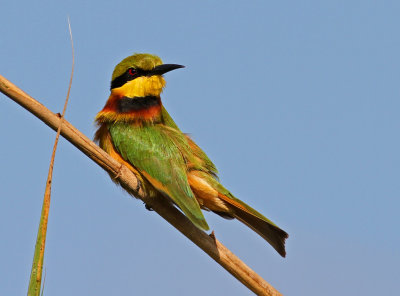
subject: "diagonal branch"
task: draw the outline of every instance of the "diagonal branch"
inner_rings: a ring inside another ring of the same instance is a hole
[[[279,292],[256,273],[217,240],[213,234],[209,235],[195,226],[175,207],[166,199],[160,198],[150,198],[146,196],[134,174],[126,167],[122,165],[111,157],[72,125],[64,119],[61,131],[61,135],[95,162],[110,174],[120,181],[123,187],[134,195],[142,200],[161,216],[199,247],[218,263],[257,295],[276,296],[282,295]],[[0,75],[0,91],[40,119],[51,128],[56,131],[60,125],[61,117],[51,111]]]

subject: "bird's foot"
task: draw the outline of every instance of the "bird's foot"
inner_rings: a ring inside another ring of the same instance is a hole
[[[116,180],[120,177],[122,173],[121,173],[123,165],[121,164],[119,168],[118,169],[117,173],[114,177],[113,176],[114,180]]]

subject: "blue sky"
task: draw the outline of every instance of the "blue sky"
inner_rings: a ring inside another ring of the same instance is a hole
[[[0,73],[55,112],[61,112],[72,64],[66,15],[70,15],[75,45],[75,74],[66,119],[91,138],[94,132],[93,118],[108,98],[111,71],[121,59],[136,52],[147,52],[159,55],[165,62],[183,64],[186,68],[166,74],[167,87],[162,97],[165,105],[182,130],[189,133],[218,166],[222,183],[236,195],[269,217],[290,234],[287,244],[287,258],[283,259],[262,239],[237,221],[227,221],[206,212],[206,219],[218,238],[252,268],[285,295],[377,295],[396,295],[400,260],[399,243],[400,147],[399,86],[400,72],[399,1],[177,1],[22,1],[9,1],[2,4],[0,26]],[[45,295],[216,295],[252,295],[247,289],[154,212],[148,212],[140,201],[131,198],[109,180],[108,175],[65,140],[61,140],[56,157],[45,263],[46,269]],[[46,177],[55,133],[37,119],[0,94],[0,123],[2,133],[0,187],[0,295],[22,295],[26,293]]]

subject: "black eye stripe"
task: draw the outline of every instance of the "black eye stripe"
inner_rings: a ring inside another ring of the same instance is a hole
[[[122,86],[127,82],[141,76],[146,76],[146,71],[140,70],[142,69],[137,69],[129,68],[128,70],[121,75],[115,78],[111,83],[111,85],[110,89],[112,89],[117,88]]]

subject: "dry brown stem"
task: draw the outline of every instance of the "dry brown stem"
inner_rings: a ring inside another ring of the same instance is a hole
[[[42,209],[34,255],[29,286],[28,289],[28,296],[38,296],[40,293],[42,281],[42,273],[47,232],[49,209],[50,211],[51,192],[51,188],[53,171],[56,152],[60,134],[62,125],[64,121],[64,117],[68,103],[71,89],[74,70],[74,51],[72,33],[69,18],[68,19],[68,25],[70,36],[72,51],[72,66],[69,84],[67,93],[60,121],[54,143],[47,177]]]
[[[150,198],[145,195],[136,177],[127,167],[123,166],[111,157],[67,121],[64,120],[61,130],[61,135],[110,174],[120,181],[126,189],[142,200],[155,211],[205,252],[224,268],[252,291],[258,295],[277,296],[281,294],[218,241],[213,234],[209,235],[195,226],[175,207],[165,199],[159,198]],[[0,91],[36,116],[55,131],[60,125],[60,117],[32,98],[2,76],[0,74]]]

